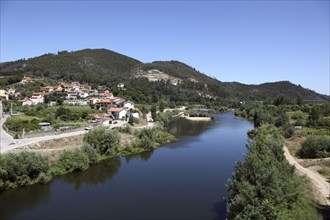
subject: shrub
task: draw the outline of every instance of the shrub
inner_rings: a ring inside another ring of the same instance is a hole
[[[311,135],[313,136],[308,136],[306,140],[302,143],[302,147],[299,152],[299,155],[304,158],[321,158],[330,156],[330,137],[326,135]]]
[[[95,128],[87,133],[84,137],[84,142],[88,144],[94,148],[100,155],[108,154],[112,153],[116,151],[119,145],[119,136],[117,132],[103,128]]]
[[[82,147],[82,151],[86,154],[89,160],[89,163],[90,165],[95,164],[99,161],[99,157],[95,149],[91,146],[87,144],[84,144]]]
[[[294,133],[294,127],[291,125],[286,125],[283,127],[284,137],[286,138],[290,138]]]
[[[36,130],[39,130],[40,128],[41,127],[37,124],[43,120],[40,118],[28,116],[10,116],[5,123],[5,125],[9,130],[17,132],[22,132],[24,127],[25,132]]]
[[[16,154],[11,153],[4,155],[0,157],[0,178],[2,181],[0,188],[0,190],[8,189],[9,188],[13,188],[17,186],[23,186],[32,184],[39,181],[43,182],[39,177],[43,172],[44,174],[48,173],[49,167],[47,158],[32,152],[24,152]]]
[[[79,171],[83,171],[89,168],[89,162],[90,162],[87,154],[82,150],[80,149],[76,149],[78,150],[64,151],[62,154],[58,162],[58,166],[64,169],[64,170],[68,172]]]

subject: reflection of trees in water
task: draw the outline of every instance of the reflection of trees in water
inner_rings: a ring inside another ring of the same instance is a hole
[[[0,219],[11,219],[15,217],[15,214],[19,214],[26,210],[30,210],[42,203],[46,203],[49,199],[51,195],[50,190],[51,183],[47,183],[49,184],[41,185],[38,184],[33,186],[16,189],[0,193]]]
[[[118,171],[121,165],[121,162],[119,157],[115,157],[108,159],[104,160],[97,164],[92,166],[87,170],[83,172],[79,172],[66,175],[60,178],[62,180],[66,182],[67,183],[76,185],[75,186],[76,190],[78,190],[83,183],[94,185],[100,184],[105,182],[111,179]]]
[[[217,215],[212,219],[215,220],[225,220],[226,218],[226,204],[225,200],[221,200],[221,201],[216,202],[213,207],[213,212]]]
[[[125,159],[127,164],[133,159],[140,159],[144,161],[148,161],[152,155],[154,151],[155,150],[149,150],[151,151],[146,151],[141,153],[130,155],[125,156]]]
[[[169,131],[169,132],[177,137],[182,136],[194,136],[199,134],[207,129],[207,127],[213,123],[212,121],[191,121],[183,118],[179,118],[170,122],[169,127],[168,125]]]

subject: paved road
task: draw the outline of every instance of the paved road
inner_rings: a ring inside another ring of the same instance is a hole
[[[3,125],[8,117],[8,115],[5,116],[5,117],[0,120],[0,153],[3,153],[16,148],[25,146],[31,144],[38,143],[36,142],[51,140],[61,138],[74,136],[83,134],[88,132],[84,130],[75,132],[64,133],[56,135],[52,135],[40,137],[30,138],[19,139],[15,139],[11,136],[3,129]]]

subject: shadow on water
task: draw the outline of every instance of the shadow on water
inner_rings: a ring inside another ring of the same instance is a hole
[[[128,155],[124,157],[126,161],[127,165],[131,160],[137,159],[140,159],[146,162],[149,160],[154,152],[154,150],[148,150],[150,151],[146,151],[141,153],[136,154]]]
[[[183,118],[179,118],[170,122],[168,127],[168,131],[173,135],[176,137],[189,136],[195,136],[203,132],[204,131],[206,131],[209,126],[214,124],[214,121],[191,121]]]
[[[49,201],[51,195],[50,191],[51,187],[51,183],[43,185],[38,185],[11,190],[4,192],[0,193],[0,219],[3,220],[7,219],[11,219],[18,213],[28,210],[32,209],[37,206],[41,204],[46,203]],[[25,199],[29,198],[28,201]]]
[[[57,179],[67,183],[72,184],[74,185],[76,190],[79,190],[82,184],[96,185],[99,184],[105,183],[105,182],[110,180],[114,175],[116,175],[121,165],[121,161],[119,157],[115,157],[113,158],[107,159],[89,168],[88,171],[83,172],[79,172],[66,175],[60,177]]]
[[[50,191],[52,183],[42,185],[38,184],[31,186],[7,191],[0,194],[0,219],[11,219],[18,213],[24,212],[26,210],[30,210],[40,205],[46,203],[50,200],[51,196],[51,192]],[[109,159],[105,160],[89,168],[89,170],[85,172],[78,172],[69,174],[59,177],[55,178],[55,180],[62,181],[69,184],[73,184],[78,191],[83,183],[93,185],[101,184],[111,179],[118,171],[121,165],[121,161],[119,157]]]
[[[226,202],[223,198],[223,200],[216,203],[214,205],[212,211],[217,215],[212,219],[215,220],[225,220],[226,218]]]

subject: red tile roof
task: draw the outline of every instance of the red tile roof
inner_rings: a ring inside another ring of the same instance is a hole
[[[126,109],[122,108],[111,108],[110,107],[109,112],[120,112]]]

